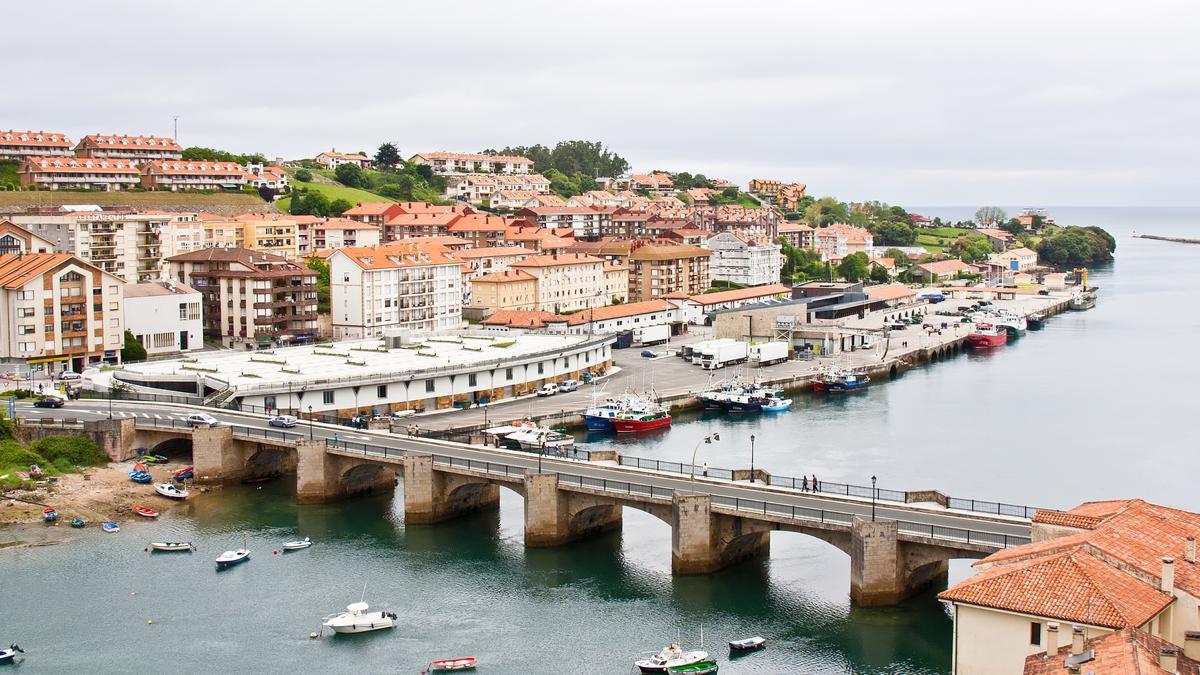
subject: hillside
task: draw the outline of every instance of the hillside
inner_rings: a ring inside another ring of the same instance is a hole
[[[0,191],[0,211],[10,211],[39,206],[60,206],[66,204],[93,204],[103,206],[126,206],[138,209],[154,209],[168,211],[204,211],[225,215],[236,215],[244,213],[258,213],[274,211],[273,207],[257,196],[240,193],[203,194],[199,193],[145,192],[72,192],[66,191],[10,192]]]
[[[19,186],[18,170],[20,166],[18,162],[12,161],[0,161],[0,189],[4,189],[8,186]]]
[[[333,184],[322,182],[306,182],[293,181],[293,186],[321,193],[331,201],[338,199],[345,199],[353,203],[361,203],[394,201],[386,197],[370,192],[337,184]],[[287,212],[289,208],[291,197],[284,197],[276,202],[276,206],[280,211]]]

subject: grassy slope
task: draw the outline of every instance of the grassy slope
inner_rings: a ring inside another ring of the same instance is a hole
[[[10,184],[15,185],[19,185],[19,179],[17,174],[19,167],[19,163],[14,161],[0,161],[0,185]]]
[[[345,199],[353,203],[383,202],[392,201],[385,197],[367,191],[340,185],[334,185],[313,182],[305,183],[297,181],[293,185],[309,190],[314,190],[324,194],[331,201],[338,199]],[[282,211],[287,211],[290,204],[290,197],[285,197],[276,202],[277,207]]]

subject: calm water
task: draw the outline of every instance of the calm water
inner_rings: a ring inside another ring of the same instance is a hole
[[[949,669],[950,620],[931,594],[889,610],[859,610],[848,604],[849,558],[827,544],[792,533],[773,534],[771,556],[704,578],[671,578],[669,527],[652,517],[627,508],[623,532],[560,549],[528,551],[522,546],[522,501],[503,491],[500,511],[438,526],[405,528],[401,495],[371,497],[333,506],[296,507],[283,484],[259,490],[241,485],[181,507],[160,522],[128,523],[119,534],[62,532],[73,544],[0,553],[0,642],[19,641],[31,651],[20,672],[209,672],[230,669],[266,672],[416,672],[428,659],[475,654],[487,673],[627,673],[633,658],[681,635],[690,646],[704,625],[706,647],[722,656],[722,673],[945,673]],[[643,456],[686,460],[702,435],[719,429],[723,441],[703,448],[701,458],[714,466],[748,466],[751,434],[756,435],[755,463],[779,474],[815,473],[830,481],[866,482],[875,473],[883,486],[938,489],[961,496],[1063,507],[1088,499],[1136,496],[1195,510],[1200,502],[1188,485],[1200,465],[1184,426],[1194,410],[1188,388],[1200,375],[1200,363],[1188,349],[1200,323],[1194,294],[1200,289],[1200,247],[1130,239],[1130,230],[1200,236],[1200,210],[1053,209],[1060,223],[1104,225],[1119,237],[1118,261],[1092,278],[1103,289],[1095,311],[1057,316],[1042,330],[987,356],[964,356],[913,371],[864,395],[821,401],[803,395],[788,415],[737,420],[699,415],[682,420],[666,435],[639,441],[588,439]],[[366,601],[401,613],[400,627],[389,634],[309,640],[321,617],[358,598],[366,585]],[[721,643],[756,633],[773,641],[768,651],[725,663]],[[239,544],[246,532],[254,560],[222,574],[213,572],[212,557]],[[194,539],[199,553],[151,555],[142,551],[146,541]],[[279,542],[307,535],[319,543],[308,551],[273,556]],[[929,215],[967,217],[971,210],[917,209]],[[952,566],[951,581],[970,573],[964,563]]]

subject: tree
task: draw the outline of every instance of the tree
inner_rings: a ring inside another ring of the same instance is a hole
[[[426,164],[417,164],[415,170],[417,177],[424,181],[428,182],[432,181],[435,177],[432,167]]]
[[[374,157],[374,163],[377,168],[389,169],[393,169],[401,163],[402,159],[396,145],[390,142],[386,142],[380,145]]]
[[[988,259],[994,253],[988,238],[978,236],[972,237],[960,236],[949,247],[949,252],[964,262],[969,263],[980,262]]]
[[[1014,236],[1019,235],[1025,231],[1025,227],[1018,218],[1011,218],[1000,226],[1001,229],[1014,235]]]
[[[328,215],[340,217],[347,210],[354,207],[354,203],[344,198],[339,198],[334,200],[330,203]]]
[[[145,349],[130,331],[126,330],[124,333],[124,345],[121,351],[121,358],[123,362],[127,362],[144,361],[147,357],[147,353]]]
[[[311,256],[306,261],[307,268],[318,272],[317,282],[318,302],[318,311],[322,313],[328,313],[330,309],[330,267],[328,262],[316,256]]]
[[[301,182],[311,182],[313,177],[311,171],[303,168],[296,171],[294,175],[295,180]]]
[[[310,215],[305,200],[306,190],[302,188],[296,187],[292,193],[288,211],[290,215]]]
[[[190,147],[184,149],[181,154],[182,160],[197,161],[211,161],[232,162],[240,164],[256,163],[265,164],[266,160],[264,155],[260,153],[238,154],[216,149],[204,147]]]
[[[882,265],[876,265],[870,268],[869,277],[872,282],[879,283],[887,283],[890,279],[888,272]]]
[[[975,214],[975,221],[981,225],[998,225],[1007,221],[1007,215],[1003,208],[992,206],[985,206],[977,210]]]
[[[1117,245],[1115,240],[1107,231],[1097,227],[1080,227],[1070,226],[1056,230],[1051,230],[1039,243],[1037,249],[1041,262],[1057,266],[1086,265],[1110,261]]]
[[[917,234],[914,228],[904,222],[896,221],[887,221],[877,225],[874,232],[876,245],[889,245],[910,246],[915,243]]]
[[[361,167],[353,163],[344,163],[337,166],[335,170],[335,177],[341,183],[349,187],[360,187],[363,182],[363,173]]]
[[[862,280],[867,277],[869,260],[866,254],[861,252],[857,252],[844,257],[837,267],[838,274],[846,280],[852,282],[857,282]]]
[[[630,166],[625,159],[608,150],[602,143],[578,140],[558,142],[552,150],[542,145],[506,147],[499,151],[492,149],[484,150],[482,154],[523,156],[533,161],[535,171],[544,174],[552,168],[565,175],[570,176],[580,173],[590,176],[616,176],[626,172]]]
[[[685,190],[690,189],[695,186],[695,178],[688,172],[680,172],[673,175],[673,182],[676,189],[681,190]]]

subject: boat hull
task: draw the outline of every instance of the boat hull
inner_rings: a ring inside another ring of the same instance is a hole
[[[477,660],[473,657],[465,658],[437,660],[430,663],[430,671],[435,672],[444,672],[474,670],[477,664]]]
[[[618,433],[632,433],[648,431],[665,428],[670,426],[673,419],[669,416],[648,420],[616,418],[611,422]]]
[[[975,348],[990,348],[1002,346],[1008,341],[1008,332],[999,332],[995,334],[987,334],[973,333],[968,335],[966,339],[971,346]]]
[[[593,415],[585,415],[584,418],[586,426],[589,431],[613,431],[614,429],[611,418],[607,418]]]
[[[191,551],[192,547],[191,543],[174,543],[156,542],[150,544],[152,551],[169,552],[178,552]]]
[[[336,633],[341,634],[357,634],[389,629],[395,626],[394,620],[386,619],[381,622],[375,623],[327,626]]]
[[[250,554],[247,552],[246,554],[236,558],[227,559],[225,560],[219,559],[215,561],[216,567],[218,571],[227,569],[243,563],[250,559]]]
[[[738,413],[747,413],[760,412],[762,408],[761,404],[749,401],[728,400],[722,402],[722,409],[727,412]]]

